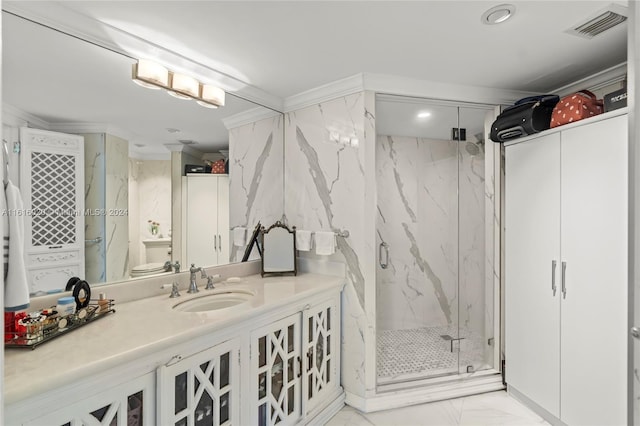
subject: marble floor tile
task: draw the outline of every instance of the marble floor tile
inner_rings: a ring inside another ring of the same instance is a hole
[[[519,402],[511,397],[504,391],[489,393],[395,409],[371,413],[362,413],[347,405],[326,424],[330,426],[444,426],[462,426],[499,425],[512,426],[549,425],[545,421]]]

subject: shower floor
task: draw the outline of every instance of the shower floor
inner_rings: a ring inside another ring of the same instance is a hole
[[[480,334],[468,330],[460,329],[460,352],[451,352],[451,341],[441,336],[458,337],[458,328],[454,326],[438,326],[400,330],[383,330],[378,333],[377,346],[377,365],[378,383],[382,384],[399,381],[462,372],[466,372],[469,365],[475,370],[481,370],[489,367],[484,360],[484,346],[486,342]]]

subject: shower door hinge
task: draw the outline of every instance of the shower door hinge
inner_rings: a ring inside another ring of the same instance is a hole
[[[17,154],[20,154],[21,150],[21,143],[19,141],[15,141],[13,147],[13,152]]]
[[[492,337],[488,339],[487,343],[489,346],[493,346],[495,338],[494,340],[494,337]]]

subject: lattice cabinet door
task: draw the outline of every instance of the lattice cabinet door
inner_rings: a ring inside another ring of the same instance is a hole
[[[155,420],[155,378],[153,372],[145,375],[76,402],[62,401],[57,405],[64,408],[52,412],[22,424],[34,426],[46,425],[51,426],[151,426],[157,424]],[[109,382],[103,382],[95,384],[97,389]]]
[[[187,357],[169,366],[163,366],[158,369],[158,424],[164,425],[187,426],[205,425],[210,426],[235,425],[239,424],[239,339],[233,339]]]
[[[317,304],[304,311],[303,324],[303,340],[302,347],[304,363],[303,390],[305,413],[309,413],[321,403],[326,401],[325,395],[339,388],[339,354],[340,350],[339,341],[340,337],[339,322],[339,298],[333,298],[324,302]]]
[[[84,276],[84,163],[84,138],[80,136],[21,127],[20,132],[21,149],[20,162],[20,188],[24,204],[25,232],[25,260],[31,292],[46,291],[63,287],[71,276]]]
[[[301,398],[301,358],[300,345],[301,341],[300,330],[301,314],[297,313],[253,331],[251,335],[251,378],[252,382],[250,387],[252,402],[253,420],[251,424],[260,426],[273,425],[295,425],[302,415]]]

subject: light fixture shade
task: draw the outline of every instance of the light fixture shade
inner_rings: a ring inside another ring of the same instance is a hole
[[[149,60],[141,59],[135,64],[133,64],[133,70],[132,77],[134,82],[140,85],[148,88],[157,89],[162,88],[158,86],[167,86],[169,78],[169,71],[161,65]]]
[[[202,84],[201,89],[200,98],[205,102],[199,103],[204,106],[209,106],[203,104],[205,103],[212,104],[216,107],[225,105],[225,93],[222,89],[215,86],[206,84]]]
[[[172,90],[167,93],[178,98],[183,99],[197,98],[199,94],[199,82],[195,79],[187,75],[174,73],[172,77],[170,86]]]

